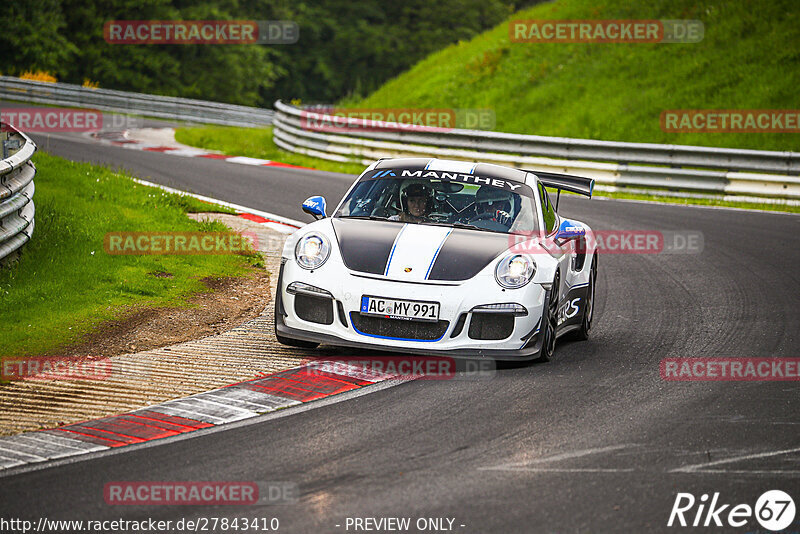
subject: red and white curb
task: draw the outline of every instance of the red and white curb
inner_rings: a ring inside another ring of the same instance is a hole
[[[128,131],[91,132],[90,137],[105,144],[138,150],[162,153],[175,156],[188,157],[198,157],[223,161],[230,163],[241,164],[253,166],[260,166],[290,168],[312,170],[311,168],[293,165],[270,160],[240,156],[230,156],[197,148],[185,146],[174,146],[154,144],[128,138]]]
[[[263,224],[283,234],[290,234],[307,223],[300,221],[240,205],[172,188],[167,186],[133,178],[133,181],[142,185],[159,189],[167,192],[190,197],[212,204],[215,204],[229,208],[237,212],[237,215],[252,221]]]
[[[67,425],[54,429],[30,432],[14,436],[0,438],[0,470],[18,467],[144,443],[251,418],[286,408],[356,390],[398,377],[393,375],[332,361],[321,360],[270,375],[119,415]]]
[[[239,213],[238,216],[254,222],[262,224],[284,234],[290,234],[299,228],[299,226],[277,221],[263,216],[245,212],[246,213]]]
[[[371,372],[336,362],[317,361],[299,367],[267,376],[115,416],[62,426],[58,428],[25,433],[9,437],[0,437],[0,471],[8,469],[98,452],[170,437],[254,417],[285,408],[358,389],[394,378],[393,375]],[[137,183],[169,192],[193,197],[199,200],[228,207],[238,212],[239,216],[265,225],[284,234],[290,234],[305,223],[258,210],[140,180],[134,179]]]
[[[236,211],[239,216],[264,225],[283,234],[290,234],[306,224],[303,222],[255,209],[176,189],[166,186],[138,179],[133,179],[134,182],[168,192],[192,197],[202,201],[227,207]],[[198,149],[182,148],[155,147],[136,141],[125,139],[126,132],[100,132],[91,135],[97,139],[112,144],[145,150],[157,151],[177,155],[197,155],[201,157],[209,157],[213,159],[223,159],[230,162],[238,163],[290,167],[294,166],[281,163],[242,157],[230,157],[218,154],[211,154]],[[123,139],[116,141],[111,139]]]

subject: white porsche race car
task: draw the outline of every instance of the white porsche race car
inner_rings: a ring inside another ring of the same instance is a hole
[[[547,361],[553,354],[557,337],[568,333],[585,340],[591,328],[597,264],[596,252],[584,246],[589,227],[578,221],[561,219],[545,188],[592,196],[593,179],[516,169],[489,164],[422,158],[381,159],[363,171],[329,218],[324,197],[311,197],[303,203],[303,209],[318,219],[289,236],[283,250],[275,303],[275,333],[281,343],[308,348],[323,344],[427,355]]]

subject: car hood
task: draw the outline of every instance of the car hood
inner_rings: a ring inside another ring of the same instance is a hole
[[[367,220],[333,218],[332,224],[345,266],[353,271],[386,276],[392,279],[407,281],[462,281],[472,278],[499,255],[513,245],[509,235],[438,226]]]

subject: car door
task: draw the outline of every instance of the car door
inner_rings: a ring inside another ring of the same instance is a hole
[[[544,231],[548,244],[548,248],[552,254],[559,262],[561,275],[559,293],[561,300],[564,299],[572,284],[575,273],[572,268],[574,265],[573,259],[574,255],[574,249],[571,242],[565,243],[560,247],[555,239],[560,223],[560,219],[545,187],[540,183],[538,183],[541,213],[543,217]],[[563,303],[559,301],[559,306]]]

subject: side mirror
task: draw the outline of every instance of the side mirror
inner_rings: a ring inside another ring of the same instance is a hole
[[[311,215],[318,220],[326,217],[326,202],[324,197],[320,196],[312,196],[305,200],[302,204],[303,211]]]
[[[565,219],[560,224],[556,239],[566,241],[579,238],[585,236],[586,230],[584,227]]]

